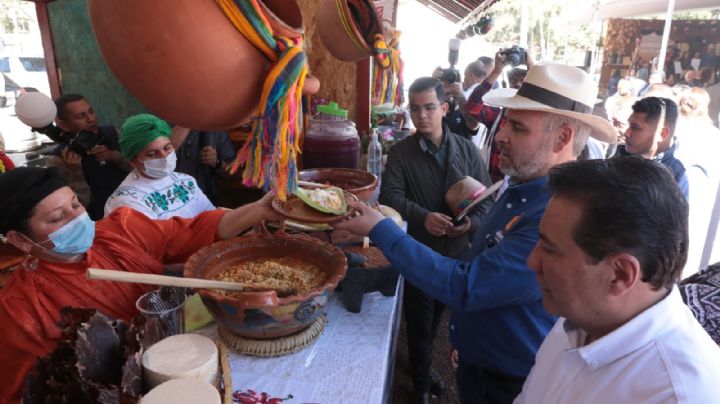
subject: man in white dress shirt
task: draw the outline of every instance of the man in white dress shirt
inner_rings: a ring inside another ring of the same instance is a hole
[[[540,239],[528,259],[528,264],[535,272],[543,294],[543,305],[549,313],[561,316],[542,344],[536,356],[536,362],[515,403],[709,403],[720,401],[720,348],[711,339],[682,301],[676,284],[687,258],[688,236],[688,205],[669,171],[659,164],[636,157],[623,157],[609,160],[591,160],[561,165],[550,171],[549,188],[553,194],[540,224]]]

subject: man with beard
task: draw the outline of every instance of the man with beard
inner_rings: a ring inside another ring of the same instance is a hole
[[[507,108],[507,115],[496,138],[500,152],[500,167],[510,178],[510,186],[488,213],[472,239],[472,247],[468,260],[457,260],[440,255],[401,231],[394,223],[360,204],[352,204],[362,215],[335,226],[360,235],[368,235],[403,276],[417,287],[452,308],[450,338],[459,356],[456,377],[462,403],[511,403],[520,392],[524,381],[532,367],[537,349],[556,320],[542,308],[542,294],[534,275],[526,261],[538,238],[539,223],[551,195],[547,189],[547,174],[552,166],[577,159],[589,135],[606,142],[614,142],[617,132],[607,120],[591,114],[597,89],[591,77],[579,68],[558,64],[542,64],[531,67],[520,89],[499,89],[488,93],[482,100],[486,103]]]

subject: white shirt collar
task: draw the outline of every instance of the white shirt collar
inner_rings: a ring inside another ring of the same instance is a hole
[[[625,356],[655,340],[658,336],[666,333],[679,326],[676,320],[684,317],[678,311],[684,308],[684,304],[673,304],[672,300],[682,300],[678,287],[674,286],[670,293],[663,299],[609,334],[585,346],[582,346],[587,334],[566,319],[563,325],[566,332],[571,349],[576,349],[588,366],[594,370]]]

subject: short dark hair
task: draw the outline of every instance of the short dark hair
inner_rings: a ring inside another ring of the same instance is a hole
[[[646,114],[645,121],[654,123],[659,120],[663,107],[665,110],[665,125],[668,127],[672,136],[674,133],[678,115],[678,108],[676,103],[672,99],[661,97],[646,97],[637,101],[632,107],[633,113],[642,113]]]
[[[487,67],[494,63],[494,59],[490,57],[486,56],[481,56],[476,60],[481,62]]]
[[[655,290],[672,287],[679,279],[687,258],[688,244],[688,204],[669,170],[662,164],[636,156],[628,156],[611,159],[579,161],[558,165],[549,171],[549,187],[554,196],[579,203],[582,207],[581,219],[573,231],[573,239],[595,264],[610,255],[623,252],[631,254],[640,262],[643,282],[649,283]]]
[[[55,103],[57,110],[57,117],[62,120],[64,120],[67,118],[66,114],[66,110],[65,108],[66,104],[83,100],[86,100],[86,98],[79,94],[63,94],[56,99]]]
[[[482,62],[478,61],[474,61],[468,65],[466,69],[470,72],[475,76],[479,78],[485,78],[487,75],[487,66]]]
[[[438,100],[442,103],[445,99],[445,91],[441,81],[435,78],[431,77],[422,77],[415,80],[410,86],[408,90],[409,93],[418,93],[426,91],[430,89],[434,89],[437,95]]]
[[[527,74],[527,69],[518,67],[515,67],[508,72],[508,81],[512,82],[515,81],[521,80],[525,78]]]

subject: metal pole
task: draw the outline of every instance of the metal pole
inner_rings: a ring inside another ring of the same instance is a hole
[[[595,77],[595,73],[597,69],[598,51],[597,42],[600,36],[598,28],[599,25],[597,15],[596,11],[593,15],[591,23],[592,29],[592,36],[591,59],[588,73],[593,77]]]
[[[664,27],[660,51],[658,59],[657,67],[657,71],[660,73],[661,77],[664,75],[665,59],[666,55],[666,50],[669,39],[670,32],[671,30],[672,18],[675,6],[675,0],[668,0],[668,5],[666,14]]]

